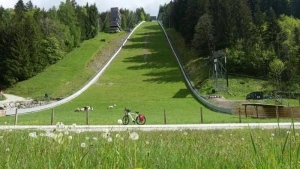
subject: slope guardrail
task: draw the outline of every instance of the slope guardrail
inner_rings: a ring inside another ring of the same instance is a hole
[[[166,37],[176,59],[178,63],[182,73],[185,79],[188,86],[194,95],[198,100],[201,103],[205,106],[214,111],[215,111],[228,114],[232,114],[232,109],[230,108],[225,108],[214,105],[210,103],[199,94],[197,90],[193,87],[191,80],[186,72],[183,67],[183,65],[174,48],[169,38],[167,33],[164,28],[161,22],[159,20],[158,22],[159,24],[163,30]]]
[[[111,58],[99,72],[83,87],[79,90],[71,95],[61,100],[45,105],[31,108],[17,109],[18,114],[23,114],[36,112],[45,110],[53,108],[66,103],[70,101],[75,98],[81,94],[86,90],[94,83],[95,83],[109,65],[121,50],[130,37],[139,26],[145,22],[144,20],[143,22],[139,23],[130,33],[120,47],[113,55]],[[6,115],[15,115],[16,109],[12,109],[10,110],[6,110]]]

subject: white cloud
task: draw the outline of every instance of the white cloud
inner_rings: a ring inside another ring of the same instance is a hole
[[[82,5],[80,6],[86,5],[87,1],[90,4],[96,3],[99,12],[109,11],[111,7],[128,8],[126,9],[135,10],[136,8],[143,7],[145,11],[146,12],[151,14],[149,15],[153,15],[155,16],[158,14],[159,6],[170,2],[170,0],[76,0],[77,4]],[[31,0],[33,4],[34,5],[38,6],[40,8],[44,8],[47,10],[52,7],[54,6],[58,7],[61,2],[65,2],[65,0]],[[0,5],[1,5],[5,8],[14,8],[15,4],[19,1],[17,0],[0,0]],[[29,0],[24,0],[22,1],[26,4]]]

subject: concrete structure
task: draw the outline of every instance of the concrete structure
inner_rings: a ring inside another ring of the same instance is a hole
[[[118,32],[122,30],[121,25],[121,14],[118,8],[119,7],[113,7],[112,9],[111,7],[110,22],[110,32]]]

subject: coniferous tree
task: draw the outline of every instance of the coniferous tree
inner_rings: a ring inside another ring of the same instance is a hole
[[[198,52],[200,56],[205,57],[209,56],[212,54],[213,48],[212,50],[212,45],[214,37],[213,38],[214,30],[212,22],[212,17],[208,14],[204,14],[204,15],[200,17],[197,24],[195,28],[195,34],[192,43],[193,48]]]
[[[80,29],[77,25],[77,19],[75,14],[75,10],[70,0],[66,0],[66,1],[64,4],[62,1],[57,12],[58,14],[58,16],[61,22],[65,24],[65,25],[69,27],[71,34],[73,37],[73,41],[66,45],[71,49],[78,46],[80,42]]]

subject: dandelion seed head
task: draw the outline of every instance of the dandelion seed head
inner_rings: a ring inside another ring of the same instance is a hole
[[[273,137],[276,135],[273,133],[270,135]]]
[[[69,131],[65,131],[64,133],[65,135],[69,135]]]
[[[131,133],[130,134],[130,139],[134,140],[138,140],[139,138],[139,137],[138,133],[134,132],[133,132]]]
[[[182,134],[187,135],[188,135],[188,133],[186,131]]]
[[[109,136],[108,133],[102,133],[102,137],[105,139]]]
[[[120,134],[116,134],[115,138],[116,136],[116,138],[120,138]]]
[[[96,141],[99,139],[97,137],[93,137],[93,140]]]
[[[110,137],[108,137],[107,141],[110,142],[112,142],[112,138]]]
[[[4,151],[9,152],[10,150],[10,148],[6,148],[6,150]]]
[[[33,138],[37,138],[36,132],[31,132],[33,133],[29,133],[29,136]]]
[[[119,118],[117,122],[119,123],[117,124],[122,124],[122,120],[120,119]]]
[[[80,147],[81,146],[83,148],[87,147],[86,146],[86,143],[81,143]]]
[[[72,140],[72,136],[68,136],[68,139],[71,140]]]

